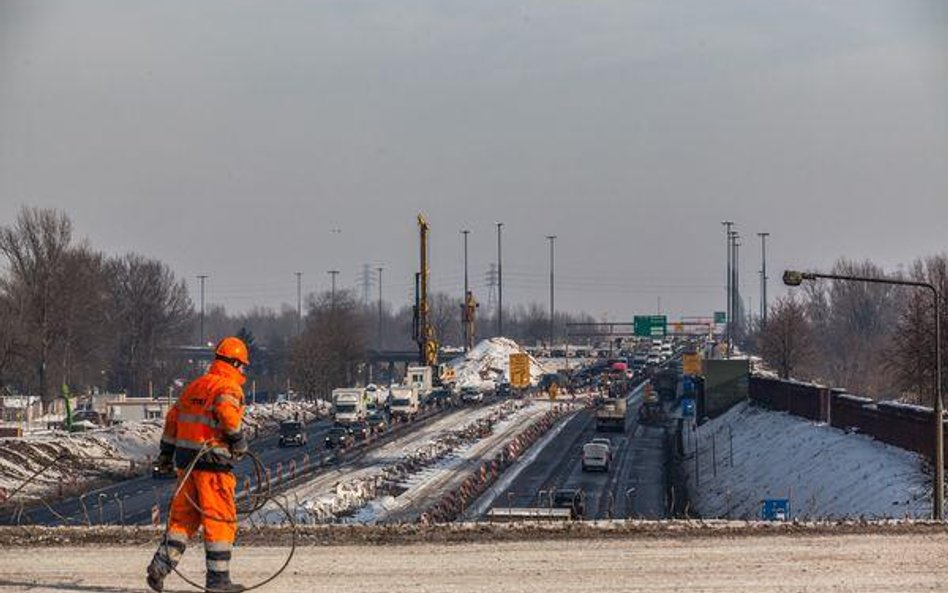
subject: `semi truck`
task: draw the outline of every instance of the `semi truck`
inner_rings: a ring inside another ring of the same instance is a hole
[[[367,412],[366,409],[365,388],[336,388],[332,393],[333,412],[335,423],[345,425],[365,420]]]
[[[612,398],[605,398],[597,409],[596,414],[596,431],[612,431],[625,432],[625,428],[627,412],[627,402],[625,397]]]
[[[419,401],[417,387],[405,385],[390,387],[389,408],[390,414],[394,417],[409,419],[413,418],[419,412]]]

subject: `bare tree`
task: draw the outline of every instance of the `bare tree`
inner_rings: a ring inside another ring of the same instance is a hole
[[[788,295],[779,299],[771,306],[766,327],[759,337],[759,349],[762,357],[777,370],[781,378],[790,378],[795,368],[808,360],[813,351],[812,336],[805,312],[805,305],[792,295]]]
[[[932,295],[927,290],[910,290],[905,298],[891,345],[887,350],[888,362],[887,368],[895,374],[903,391],[903,398],[919,403],[930,404],[934,381],[935,363],[934,349],[935,335]],[[944,254],[916,260],[907,271],[908,277],[915,281],[932,283],[937,289],[941,300],[939,309],[942,327],[948,329],[948,313],[946,309],[948,293],[948,256]],[[943,330],[941,348],[943,369],[947,367],[948,341]]]
[[[25,334],[22,339],[24,355],[33,370],[31,377],[26,377],[25,388],[34,389],[41,395],[45,408],[56,396],[56,390],[50,390],[48,372],[52,350],[62,338],[53,325],[60,299],[55,290],[62,276],[72,238],[72,224],[64,213],[50,209],[22,208],[13,226],[0,228],[0,253],[7,258],[10,273],[3,281],[3,290],[14,305],[14,314]]]
[[[123,389],[136,394],[145,394],[152,385],[162,390],[173,377],[167,375],[159,377],[157,373],[167,358],[169,347],[186,341],[192,329],[193,307],[183,280],[178,280],[169,267],[161,262],[133,254],[108,261],[106,276],[112,301],[112,326],[116,335],[110,384],[113,389]]]
[[[436,340],[442,345],[461,345],[462,340],[460,331],[461,323],[461,309],[456,299],[445,293],[440,292],[431,295],[430,321],[435,331]]]
[[[358,374],[358,367],[364,360],[368,338],[361,307],[351,291],[337,291],[333,300],[327,292],[310,301],[306,326],[302,333],[294,342],[291,357],[290,371],[294,383],[308,397],[327,398],[333,388],[353,384]]]

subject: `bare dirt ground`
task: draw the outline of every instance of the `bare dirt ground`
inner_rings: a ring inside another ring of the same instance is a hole
[[[586,593],[687,591],[695,592],[915,592],[948,590],[948,530],[932,524],[918,526],[855,526],[835,534],[831,526],[778,529],[679,526],[672,529],[586,530],[569,537],[521,533],[526,539],[510,539],[517,533],[501,528],[476,531],[456,540],[434,530],[390,543],[367,536],[368,544],[331,544],[316,532],[309,533],[308,545],[298,548],[289,569],[261,592],[324,592],[499,593],[503,592]],[[69,543],[69,537],[37,537],[32,545],[27,540],[0,536],[0,591],[78,591],[118,593],[143,590],[143,571],[154,547],[141,533],[122,543]],[[281,564],[289,548],[263,544],[240,547],[235,554],[234,576],[246,584],[262,580]],[[202,551],[199,543],[190,549],[181,568],[197,580],[203,580]],[[188,587],[176,577],[170,577],[165,591],[188,591]],[[38,542],[50,542],[51,546],[36,547]]]

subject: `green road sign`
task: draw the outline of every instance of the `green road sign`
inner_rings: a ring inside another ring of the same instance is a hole
[[[727,322],[726,316],[726,312],[722,311],[714,311],[714,324],[723,324]]]
[[[667,318],[663,315],[656,315],[654,316],[634,316],[633,323],[635,335],[641,337],[664,337],[667,332]]]

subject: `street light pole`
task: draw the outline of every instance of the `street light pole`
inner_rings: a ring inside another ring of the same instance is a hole
[[[497,326],[498,337],[503,335],[503,301],[502,297],[503,293],[502,268],[502,232],[503,222],[496,222],[497,232],[497,255],[498,259],[497,266],[498,290]]]
[[[208,277],[208,275],[198,275],[197,277],[200,281],[200,297],[201,301],[200,316],[200,346],[204,347],[206,343],[206,338],[204,332],[205,306],[205,281]]]
[[[462,321],[463,331],[464,351],[468,352],[468,345],[470,340],[467,308],[469,288],[468,263],[468,240],[469,230],[462,230],[463,240],[464,270],[464,288],[462,302]]]
[[[731,304],[732,306],[731,287],[732,274],[731,267],[731,229],[734,224],[733,221],[724,221],[720,223],[726,227],[726,259],[727,263],[726,282],[726,313],[725,326],[726,354],[729,359],[730,356],[730,326],[732,319]]]
[[[911,286],[930,290],[933,295],[935,323],[935,379],[933,399],[934,433],[934,448],[933,520],[944,521],[944,444],[942,386],[941,353],[940,354],[941,330],[939,307],[940,296],[936,287],[932,283],[884,278],[876,278],[786,270],[783,275],[783,282],[788,286],[798,286],[805,280],[825,279],[847,281],[854,281],[892,285]]]
[[[761,275],[761,305],[760,322],[761,328],[766,327],[768,310],[767,309],[767,280],[768,280],[766,268],[766,239],[770,233],[768,232],[759,232],[758,235],[761,239],[762,258]]]
[[[301,280],[302,272],[295,272],[297,283],[297,335],[301,334],[302,307],[301,306]]]
[[[554,268],[554,244],[557,237],[556,235],[549,235],[545,237],[550,241],[550,314],[549,341],[550,349],[552,350],[554,342]]]
[[[382,348],[382,337],[383,315],[382,288],[382,277],[383,267],[380,266],[376,268],[378,275],[378,327],[377,348],[380,352]]]
[[[740,264],[739,249],[741,245],[739,233],[734,230],[733,237],[733,260],[732,267],[733,271],[732,290],[732,295],[733,303],[732,308],[734,316],[734,325],[731,336],[732,340],[735,338],[735,334],[740,335],[740,329],[743,323],[743,317],[742,313],[743,305],[740,287]],[[729,356],[732,349],[729,341]]]
[[[335,304],[336,282],[336,277],[339,273],[339,270],[331,270],[327,272],[331,277],[331,310],[335,311],[334,310]]]

